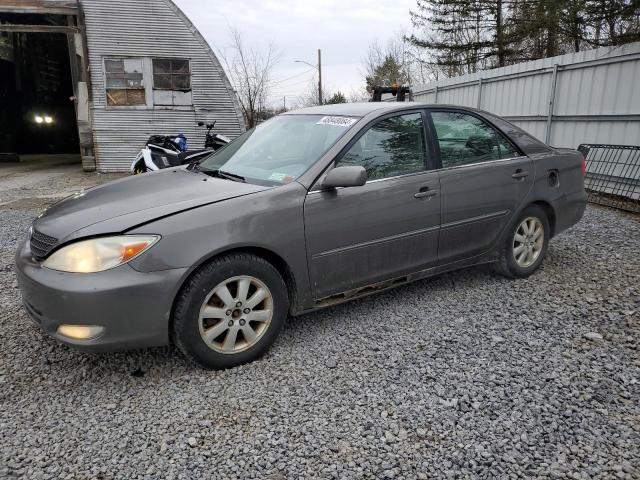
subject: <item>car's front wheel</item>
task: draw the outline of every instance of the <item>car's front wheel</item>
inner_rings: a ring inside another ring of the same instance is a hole
[[[247,254],[233,254],[217,258],[203,267],[191,277],[183,288],[176,304],[173,319],[173,340],[186,356],[207,368],[218,369],[232,367],[255,360],[264,354],[276,338],[286,319],[289,306],[287,290],[282,277],[272,265],[260,257]]]
[[[547,252],[550,235],[550,225],[546,213],[539,205],[530,205],[519,215],[506,232],[499,259],[496,266],[500,273],[510,278],[524,278],[535,272],[540,266]]]

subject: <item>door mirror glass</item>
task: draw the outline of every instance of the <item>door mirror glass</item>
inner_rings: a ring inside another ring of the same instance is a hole
[[[350,187],[361,186],[365,184],[367,180],[367,174],[365,168],[361,166],[345,166],[341,167],[336,167],[329,172],[321,183],[321,188],[326,189],[341,187]]]

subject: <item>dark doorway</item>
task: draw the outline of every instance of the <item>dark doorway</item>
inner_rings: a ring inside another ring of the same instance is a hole
[[[0,152],[17,152],[20,156],[38,154],[79,154],[80,150],[76,117],[73,99],[73,87],[67,37],[64,33],[32,33],[17,32],[0,34],[0,127]]]

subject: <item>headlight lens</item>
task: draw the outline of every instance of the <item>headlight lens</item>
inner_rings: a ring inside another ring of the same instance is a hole
[[[66,246],[55,252],[44,262],[43,266],[55,270],[77,273],[90,273],[104,271],[128,262],[148,249],[161,238],[156,235],[124,235],[118,236],[96,238],[77,242]]]

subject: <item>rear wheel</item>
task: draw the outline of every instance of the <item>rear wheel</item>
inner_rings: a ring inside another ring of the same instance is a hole
[[[173,334],[175,343],[186,356],[207,368],[217,369],[228,368],[255,360],[265,353],[276,338],[286,319],[289,305],[286,287],[277,270],[262,258],[246,254],[235,254],[218,258],[201,269],[187,282],[178,299],[174,313]]]
[[[548,248],[550,229],[549,221],[543,209],[536,205],[530,205],[523,211],[507,230],[496,266],[500,273],[510,278],[522,278],[527,277],[533,273],[540,267]]]

